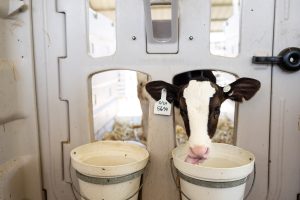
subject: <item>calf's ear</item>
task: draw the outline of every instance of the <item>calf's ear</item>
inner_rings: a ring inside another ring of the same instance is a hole
[[[228,99],[230,99],[234,101],[241,102],[243,101],[243,97],[246,100],[248,100],[252,98],[260,88],[260,83],[258,80],[249,78],[241,78],[237,80],[229,85],[224,87],[223,90],[225,94],[225,98]]]
[[[179,90],[180,89],[176,86],[163,81],[151,81],[146,84],[146,88],[147,92],[151,95],[151,97],[157,101],[161,99],[161,92],[164,87],[167,91],[167,95],[166,99],[169,103],[173,103],[177,104],[177,98]]]

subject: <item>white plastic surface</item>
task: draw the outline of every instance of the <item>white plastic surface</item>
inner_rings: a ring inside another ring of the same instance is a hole
[[[98,177],[102,178],[107,177],[116,177],[131,174],[145,168],[149,158],[149,154],[147,150],[137,145],[118,141],[100,141],[83,145],[76,148],[71,151],[72,167],[81,173],[91,177]],[[131,196],[138,190],[140,183],[140,177],[122,183],[107,185],[100,185],[89,183],[79,180],[80,190],[82,195],[90,200],[96,200],[100,199],[111,200],[123,200]],[[137,199],[138,195],[136,195],[130,199],[134,200]]]
[[[256,155],[257,171],[257,180],[250,198],[255,199],[265,198],[269,184],[267,178],[268,172],[270,104],[271,74],[271,68],[267,66],[259,67],[251,63],[251,57],[257,52],[264,52],[270,55],[272,51],[273,21],[273,12],[274,0],[259,1],[261,0],[243,1],[241,18],[242,24],[239,56],[235,58],[227,58],[210,54],[209,45],[209,37],[210,1],[188,0],[179,1],[179,15],[178,54],[147,54],[144,5],[142,0],[116,0],[116,23],[117,44],[116,53],[111,56],[96,58],[89,56],[87,47],[89,35],[87,27],[88,6],[87,1],[53,0],[34,0],[33,10],[36,68],[39,118],[43,173],[43,186],[47,191],[48,199],[73,199],[69,183],[69,152],[76,146],[90,142],[93,131],[91,120],[91,95],[89,78],[95,73],[112,69],[129,69],[144,72],[151,76],[153,80],[163,80],[170,83],[175,74],[187,71],[203,69],[212,69],[231,72],[241,77],[251,77],[260,80],[262,86],[260,90],[251,101],[240,105],[237,116],[237,142],[239,146],[249,149]],[[179,199],[176,188],[172,183],[169,165],[169,157],[175,143],[173,117],[155,115],[151,112],[148,117],[148,134],[147,147],[152,157],[147,177],[144,181],[143,200],[150,200],[157,199],[172,200]],[[149,105],[152,109],[154,101],[150,101]],[[189,40],[189,36],[193,36],[194,40]],[[132,36],[136,36],[136,40],[132,40]]]
[[[300,93],[298,88],[300,84],[300,71],[294,72],[292,73],[284,71],[276,65],[273,67],[272,96],[271,129],[270,142],[270,162],[268,200],[280,200],[297,199],[297,195],[300,194],[300,158],[299,154],[300,150]],[[280,0],[276,2],[276,10],[274,34],[274,56],[278,55],[283,49],[290,47],[300,47],[300,26],[296,25],[299,21],[300,0]]]
[[[15,9],[18,10],[18,5],[27,5],[29,9],[31,6],[31,0],[18,1],[12,0],[0,0],[0,199],[3,200],[9,199],[14,200],[26,199],[31,200],[38,200],[42,199],[42,177],[41,179],[39,132],[36,102],[35,72],[33,48],[32,27],[32,19],[31,10],[27,9],[10,16],[2,15],[3,8],[6,14]]]
[[[202,163],[197,165],[184,162],[186,156],[188,151],[188,146],[185,144],[174,149],[172,153],[175,167],[181,172],[187,176],[200,180],[216,182],[226,182],[243,179],[249,175],[253,170],[255,158],[253,154],[236,146],[218,143],[213,143],[210,152],[209,158]],[[244,195],[245,187],[245,183],[236,187],[226,188],[209,188],[192,184],[182,179],[180,179],[181,190],[191,199],[199,199],[200,196],[202,200],[242,200]],[[183,196],[184,199],[187,199]]]

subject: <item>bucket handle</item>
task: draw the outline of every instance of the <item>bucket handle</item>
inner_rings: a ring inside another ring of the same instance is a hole
[[[73,183],[70,183],[72,188],[73,194],[76,199],[76,200],[80,200],[76,197],[75,192],[79,195],[79,196],[85,200],[91,200],[81,194],[75,187]],[[137,191],[132,194],[132,195],[125,199],[125,200],[129,200],[133,197],[138,193],[139,193],[139,192],[142,188],[143,187],[143,183],[141,183],[140,186]]]
[[[178,178],[180,177],[193,184],[194,180],[192,180],[193,178],[188,177],[178,171],[174,165],[173,158],[170,158],[170,165],[172,177],[175,184],[180,193],[188,200],[191,200],[191,198],[190,198],[181,190],[179,180]],[[246,200],[251,192],[253,188],[255,182],[256,172],[256,166],[254,162],[254,174],[251,186],[248,192],[245,196],[244,200]],[[231,187],[232,187],[243,184],[244,183],[248,180],[249,176],[245,178],[237,181],[233,181],[231,185]],[[221,182],[220,184],[212,184],[211,186],[215,188],[224,188],[224,186]],[[202,182],[198,180],[194,181],[203,183]],[[210,182],[206,182],[205,184],[209,183]],[[176,177],[175,175],[176,172]]]
[[[191,200],[181,189],[180,187],[179,178],[177,171],[177,170],[174,165],[172,156],[170,159],[170,167],[173,180],[177,188],[181,195],[182,194],[187,200]],[[175,175],[176,172],[176,177]]]
[[[69,174],[71,181],[69,184],[70,184],[72,190],[73,196],[74,196],[76,200],[79,200],[76,195],[76,194],[82,198],[82,199],[87,200],[91,200],[81,194],[80,192],[74,185],[71,172],[71,159],[70,157],[69,168]],[[131,195],[124,200],[129,200],[137,194],[139,193],[143,186],[143,182],[142,182],[136,192],[135,192]],[[147,161],[147,164],[144,169],[143,169],[139,171],[138,172],[138,173],[142,175],[148,166],[149,161],[148,163]],[[77,176],[79,172],[76,171],[77,174]],[[136,172],[134,173],[133,174],[137,173]]]

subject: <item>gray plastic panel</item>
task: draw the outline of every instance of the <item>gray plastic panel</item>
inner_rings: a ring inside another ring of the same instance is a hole
[[[300,158],[299,154],[300,150],[300,93],[298,87],[300,84],[300,71],[292,73],[281,70],[278,66],[273,66],[272,100],[271,132],[270,139],[270,178],[269,176],[270,185],[268,197],[269,200],[278,199],[297,199],[297,194],[300,193]],[[299,35],[300,31],[300,27],[296,25],[299,21],[299,17],[300,1],[296,0],[276,0],[276,8],[274,40],[274,55],[276,55],[284,49],[290,47],[300,47],[300,39]]]
[[[260,0],[243,1],[242,8],[241,52],[237,58],[229,58],[211,55],[209,48],[209,33],[210,1],[188,0],[179,0],[179,15],[178,54],[147,54],[146,37],[143,0],[117,0],[116,19],[117,49],[115,54],[107,57],[93,58],[88,55],[87,8],[87,1],[57,0],[57,6],[55,1],[43,0],[35,0],[34,27],[36,55],[39,115],[41,130],[41,139],[44,185],[49,195],[48,199],[71,199],[72,195],[69,184],[69,153],[71,149],[79,145],[92,141],[93,127],[91,123],[91,105],[90,76],[95,73],[111,69],[129,69],[144,72],[150,75],[153,80],[164,80],[170,83],[174,75],[186,71],[198,69],[213,69],[231,72],[241,77],[252,77],[261,81],[262,87],[255,97],[250,101],[239,106],[237,130],[237,144],[255,154],[257,163],[257,180],[250,199],[259,199],[267,195],[268,183],[268,166],[271,69],[267,66],[258,66],[251,64],[251,57],[258,53],[266,55],[270,55],[272,51],[273,10],[269,8],[275,4],[273,0],[258,1]],[[149,112],[148,149],[151,155],[151,163],[145,175],[143,194],[143,199],[147,200],[160,199],[179,199],[179,195],[172,181],[169,165],[169,155],[175,144],[172,116],[155,116]],[[150,112],[154,102],[150,100]],[[189,36],[193,36],[194,40],[189,40]],[[136,40],[132,40],[132,36],[136,36]],[[65,12],[65,19],[63,14],[57,12]]]

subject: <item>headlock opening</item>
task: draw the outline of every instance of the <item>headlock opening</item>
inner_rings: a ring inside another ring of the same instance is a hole
[[[174,84],[167,83],[163,81],[153,81],[146,84],[146,90],[155,100],[159,100],[161,96],[161,91],[164,87],[167,91],[167,100],[180,109],[180,113],[183,119],[187,135],[189,136],[190,152],[186,160],[188,162],[197,163],[207,158],[207,154],[209,153],[209,147],[211,143],[211,139],[215,133],[220,113],[221,104],[227,99],[239,102],[243,102],[243,99],[248,100],[252,98],[260,88],[260,82],[257,80],[249,78],[241,78],[225,87],[221,87],[216,84],[216,79],[214,75],[211,71],[207,70],[200,71],[188,72],[176,77],[174,80]]]

